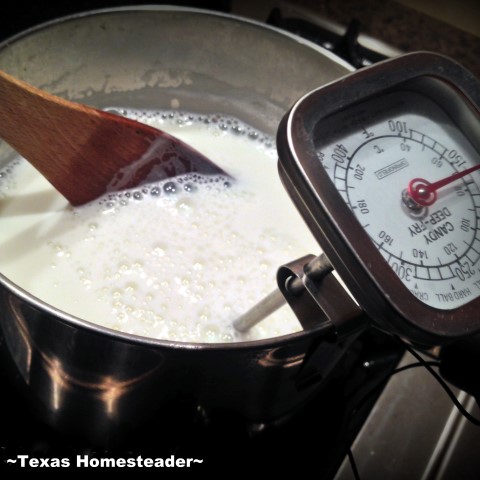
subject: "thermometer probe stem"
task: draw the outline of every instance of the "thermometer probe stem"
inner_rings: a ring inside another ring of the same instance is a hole
[[[254,326],[259,323],[277,310],[285,304],[286,300],[281,291],[277,288],[261,300],[249,310],[236,319],[233,323],[234,328],[239,332],[246,332]],[[315,258],[305,266],[304,271],[309,277],[319,281],[334,269],[324,254],[322,253],[320,256]],[[302,278],[291,275],[285,282],[285,288],[289,294],[296,295],[303,291],[305,287]]]

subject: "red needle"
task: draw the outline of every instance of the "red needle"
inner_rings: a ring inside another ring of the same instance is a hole
[[[430,206],[437,200],[437,190],[475,171],[480,169],[480,164],[475,166],[454,174],[438,181],[431,183],[424,179],[420,178],[415,178],[409,182],[407,189],[409,195],[415,202],[422,206]]]

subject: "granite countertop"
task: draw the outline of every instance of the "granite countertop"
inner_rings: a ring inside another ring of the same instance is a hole
[[[340,2],[336,0],[290,0],[286,3],[303,8],[343,25],[353,18],[357,19],[361,25],[361,32],[378,39],[406,53],[421,50],[426,50],[443,54],[452,58],[471,70],[480,79],[480,24],[478,28],[478,37],[472,34],[391,0],[344,0]]]

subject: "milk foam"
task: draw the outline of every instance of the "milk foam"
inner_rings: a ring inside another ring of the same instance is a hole
[[[278,266],[300,256],[318,251],[318,246],[293,207],[278,178],[273,140],[235,119],[219,116],[200,116],[186,113],[122,111],[122,113],[160,128],[190,144],[232,175],[233,179],[186,175],[104,197],[79,208],[73,208],[24,160],[17,160],[0,171],[0,271],[25,290],[61,310],[91,322],[129,333],[164,339],[195,342],[219,342],[240,341],[272,337],[300,330],[300,325],[288,307],[284,307],[245,334],[234,332],[232,321],[273,290]]]

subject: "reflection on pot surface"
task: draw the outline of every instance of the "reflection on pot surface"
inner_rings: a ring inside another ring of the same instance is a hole
[[[273,137],[282,115],[301,95],[348,72],[349,67],[321,49],[275,29],[233,17],[196,11],[149,7],[142,9],[124,9],[73,17],[35,29],[0,46],[0,69],[55,94],[101,108],[125,108],[131,111],[192,112],[206,119],[238,120],[237,131],[207,126],[216,143],[209,141],[207,155],[219,163],[223,157],[236,185],[222,186],[215,194],[199,185],[196,192],[186,191],[187,179],[172,185],[164,184],[157,200],[152,187],[115,198],[74,215],[62,199],[36,191],[19,207],[34,229],[17,236],[9,248],[11,265],[3,257],[4,268],[24,269],[27,289],[45,289],[38,297],[58,289],[88,310],[87,296],[109,296],[106,309],[96,320],[101,326],[81,320],[35,297],[0,273],[1,348],[15,377],[42,418],[57,428],[103,442],[145,420],[149,415],[183,399],[189,404],[228,409],[254,421],[279,418],[299,406],[321,386],[320,380],[298,383],[300,375],[316,380],[315,370],[324,368],[324,356],[312,354],[328,347],[321,321],[310,330],[282,335],[299,327],[283,327],[281,319],[270,329],[275,338],[224,343],[199,343],[204,338],[221,342],[231,338],[209,327],[195,326],[188,343],[143,337],[114,330],[125,315],[135,311],[142,329],[152,328],[152,335],[163,336],[166,313],[149,304],[163,288],[161,281],[173,282],[178,308],[210,288],[208,282],[231,283],[231,271],[259,282],[248,291],[231,290],[242,299],[223,299],[220,316],[211,302],[205,299],[205,317],[229,319],[242,312],[244,302],[252,304],[272,287],[269,277],[280,262],[311,252],[315,245],[300,232],[305,231],[285,196],[273,210],[256,208],[247,183],[258,181],[261,203],[278,197],[265,189],[262,178],[269,177],[274,189],[280,189],[275,168],[275,153],[264,146],[268,137]],[[162,277],[158,270],[172,262],[169,252],[157,237],[148,240],[149,257],[135,238],[135,224],[144,231],[153,225],[165,235],[173,235],[150,210],[155,201],[163,202],[163,211],[192,226],[199,211],[192,198],[208,198],[211,213],[220,196],[230,199],[220,207],[230,209],[233,224],[210,223],[213,230],[194,259],[189,238],[175,231],[175,238],[193,258]],[[123,240],[126,229],[115,220],[125,210],[132,211],[136,222],[128,233],[132,258],[126,262],[113,249],[107,256],[108,242],[101,256],[87,238],[98,236],[109,221]],[[78,237],[87,257],[73,267],[77,287],[70,289],[70,281],[61,272],[55,281],[52,277],[74,258],[74,252],[66,246],[61,235]],[[44,240],[39,256],[56,287],[38,285],[31,267],[36,256],[28,246],[32,240]],[[196,126],[180,121],[180,114],[161,126],[175,129],[175,133],[194,143]],[[240,248],[229,253],[222,247],[236,230],[235,221],[248,225]],[[0,171],[4,171],[17,154],[0,142]],[[263,230],[238,214],[240,199],[251,209]],[[203,277],[201,267],[227,268],[221,280]],[[78,219],[96,207],[102,221],[86,221],[83,232]],[[232,150],[245,157],[247,179],[228,153]],[[45,208],[54,212],[43,228],[37,228],[36,219]],[[239,260],[238,251],[265,250],[257,259]],[[1,223],[13,220],[2,198]],[[142,276],[153,281],[143,292],[137,287]],[[108,275],[121,277],[120,292],[111,284]],[[143,305],[128,310],[135,295]],[[93,277],[105,283],[93,287]],[[253,150],[262,160],[250,159]],[[197,273],[202,282],[191,284]],[[149,210],[146,220],[137,214]],[[259,338],[270,335],[259,330]]]

